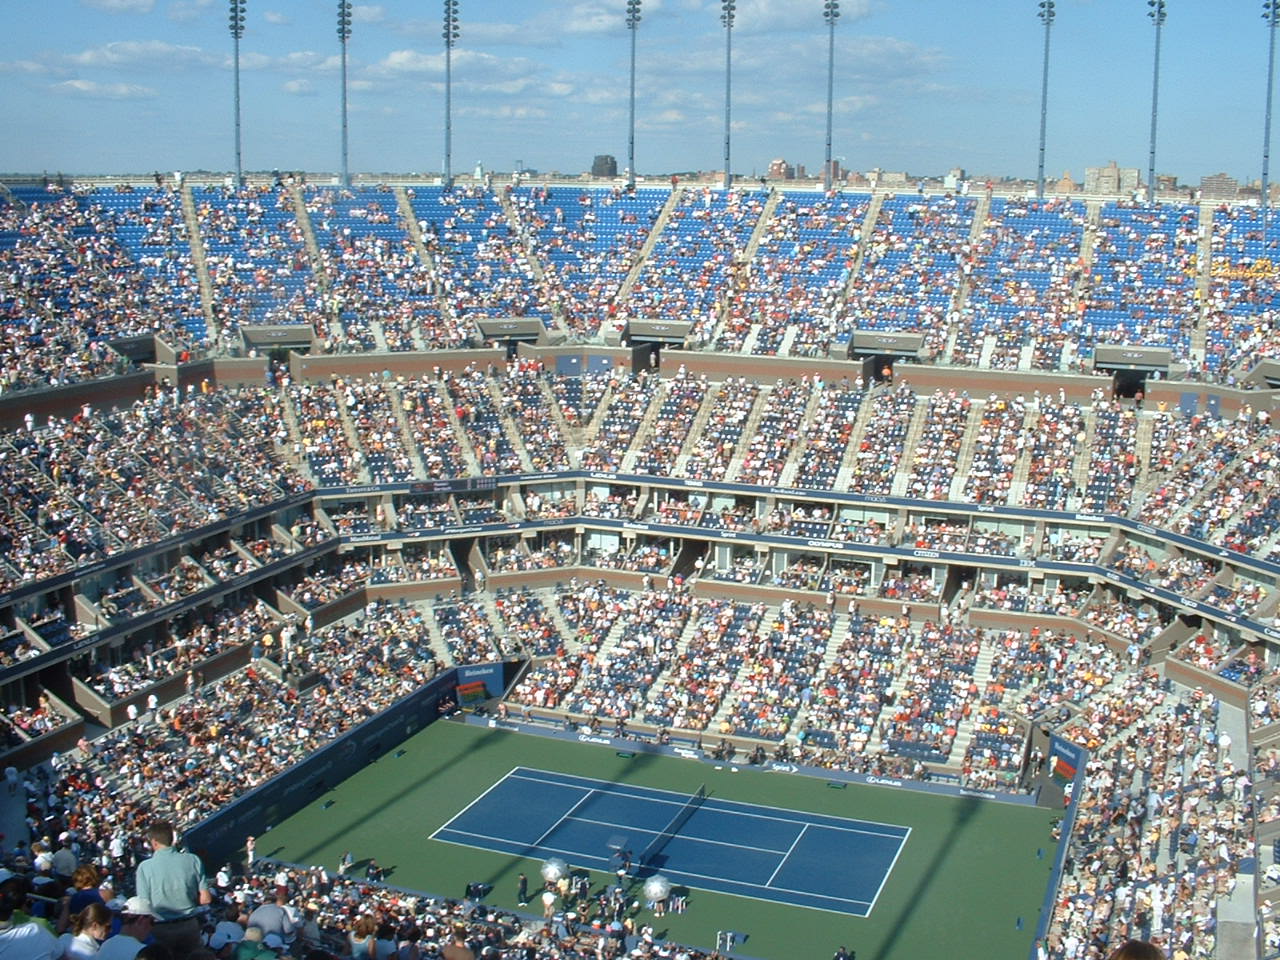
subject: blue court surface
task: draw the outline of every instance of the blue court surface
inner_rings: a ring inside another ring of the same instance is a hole
[[[632,870],[642,876],[659,872],[678,885],[864,917],[869,915],[911,831],[905,827],[737,802],[708,796],[652,857]],[[557,855],[573,866],[612,872],[619,867],[618,849],[631,849],[637,859],[689,805],[690,795],[527,768],[516,767],[432,835],[432,839],[540,860]]]

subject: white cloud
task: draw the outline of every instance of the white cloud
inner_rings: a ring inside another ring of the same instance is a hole
[[[512,105],[508,104],[495,106],[463,106],[455,111],[461,116],[485,119],[510,120],[546,119],[549,114],[545,109],[526,105]]]
[[[50,66],[30,60],[17,60],[19,61],[0,62],[0,73],[15,73],[33,75],[45,74],[50,72]]]
[[[294,51],[277,58],[272,62],[275,67],[286,70],[304,70],[308,71],[319,70],[328,71],[340,69],[341,59],[340,54],[323,54],[313,51]]]
[[[198,18],[204,11],[213,5],[214,0],[177,0],[170,4],[166,11],[166,17],[175,22],[189,22]]]
[[[565,32],[580,34],[595,34],[611,32],[625,27],[623,14],[616,4],[601,2],[601,0],[589,0],[589,2],[575,3],[561,15],[560,26]]]
[[[154,0],[82,0],[87,5],[111,13],[133,13],[142,14],[149,13],[154,7]]]
[[[442,73],[444,68],[444,54],[427,54],[412,50],[396,50],[388,54],[372,69],[376,72],[386,74],[423,73]]]
[[[127,100],[146,99],[157,95],[154,89],[136,84],[120,83],[102,83],[80,79],[73,79],[60,82],[52,85],[51,90],[77,96],[93,99]]]
[[[688,121],[688,115],[679,109],[669,109],[653,114],[637,115],[637,126],[643,129],[657,129],[685,125]]]
[[[738,0],[734,28],[747,33],[770,32],[781,30],[820,30],[825,28],[821,6],[812,0]],[[842,24],[865,16],[870,12],[871,0],[842,0],[837,21],[837,32]]]
[[[226,58],[203,51],[200,47],[175,45],[161,41],[117,41],[69,55],[65,59],[72,64],[83,67],[128,67],[137,65],[178,67],[183,66],[208,66],[220,64]]]
[[[285,14],[278,11],[269,10],[264,12],[263,19],[268,23],[275,25],[288,25],[292,20]]]
[[[483,87],[489,82],[495,83],[493,89],[499,92],[511,92],[502,88],[497,84],[508,84],[514,80],[528,81],[541,67],[526,58],[503,58],[469,49],[454,49],[451,59],[455,82],[464,82],[473,78],[477,86]],[[444,51],[428,53],[410,49],[393,51],[368,69],[372,76],[400,76],[408,74],[422,74],[443,77],[445,62]]]
[[[316,90],[310,80],[303,78],[290,80],[284,83],[282,87],[283,91],[291,95],[304,96],[311,96],[316,94]]]
[[[352,11],[352,18],[355,23],[376,23],[381,22],[385,19],[386,13],[385,8],[381,5],[354,5]]]

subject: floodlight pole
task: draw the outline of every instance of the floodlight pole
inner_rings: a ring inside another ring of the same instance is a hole
[[[1037,198],[1043,200],[1045,191],[1045,161],[1047,118],[1047,100],[1049,69],[1050,39],[1051,27],[1055,18],[1055,0],[1040,0],[1037,16],[1044,24],[1044,36],[1042,76],[1037,185]]]
[[[834,66],[834,48],[835,26],[840,14],[838,0],[824,0],[823,16],[828,26],[828,57],[826,127],[823,182],[824,192],[831,192],[833,173],[831,166],[832,160],[833,96]]]
[[[1153,84],[1148,174],[1148,203],[1154,203],[1156,195],[1155,168],[1160,60],[1162,29],[1167,16],[1165,0],[1147,0],[1148,14],[1155,28],[1155,39],[1153,75]]]
[[[243,185],[241,125],[240,64],[240,41],[244,34],[246,5],[245,0],[229,0],[229,28],[233,43],[234,111],[235,180],[235,184],[238,188]]]
[[[1267,22],[1269,37],[1269,49],[1265,105],[1264,136],[1262,163],[1260,207],[1264,238],[1269,210],[1269,162],[1271,139],[1272,99],[1273,95],[1277,21],[1280,21],[1280,0],[1265,0],[1263,17]]]
[[[453,47],[460,34],[458,12],[459,0],[443,0],[443,36],[445,55],[445,152],[444,187],[446,191],[451,190],[453,185],[452,166],[451,84],[451,56]]]
[[[337,31],[341,49],[341,182],[344,187],[350,186],[348,124],[348,84],[347,80],[348,58],[348,42],[351,36],[352,6],[350,0],[338,0]]]
[[[628,168],[627,187],[632,190],[636,184],[635,146],[636,34],[641,18],[641,0],[627,0],[625,23],[630,34],[630,75],[629,98]]]
[[[736,5],[735,0],[722,0],[722,13],[720,19],[726,31],[725,64],[725,117],[724,140],[724,166],[723,189],[727,192],[732,188],[731,156],[731,70],[732,30],[734,25]]]

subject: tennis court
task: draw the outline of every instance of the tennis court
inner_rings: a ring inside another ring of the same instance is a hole
[[[574,865],[610,872],[621,865],[620,851],[630,850],[639,876],[660,872],[674,883],[763,900],[865,917],[870,914],[910,834],[911,828],[733,801],[706,795],[704,788],[688,794],[516,766],[435,833],[432,839],[535,859],[559,856]]]

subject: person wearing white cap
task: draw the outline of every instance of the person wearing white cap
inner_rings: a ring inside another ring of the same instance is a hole
[[[121,911],[121,927],[118,933],[104,941],[96,956],[96,960],[132,960],[142,950],[144,943],[151,935],[155,922],[158,918],[150,902],[142,897],[134,896],[126,900]]]

